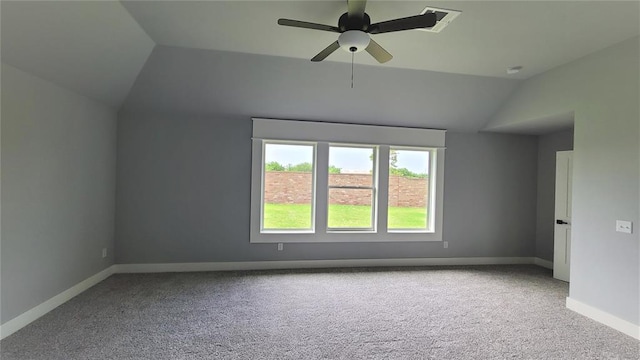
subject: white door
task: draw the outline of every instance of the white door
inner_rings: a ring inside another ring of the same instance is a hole
[[[556,155],[556,173],[555,196],[554,255],[553,274],[554,278],[568,282],[570,277],[571,233],[571,213],[572,191],[572,173],[573,151],[559,151]]]

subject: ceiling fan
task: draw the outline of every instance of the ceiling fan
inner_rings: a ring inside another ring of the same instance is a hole
[[[433,27],[437,22],[437,15],[433,13],[428,13],[371,24],[370,16],[365,12],[366,0],[347,0],[348,11],[340,16],[337,27],[333,26],[282,18],[278,20],[278,25],[340,33],[338,39],[312,58],[311,61],[318,62],[323,60],[335,51],[341,47],[349,52],[354,53],[365,50],[380,63],[384,63],[392,59],[392,55],[371,38],[370,35],[374,34],[394,32],[415,29]]]

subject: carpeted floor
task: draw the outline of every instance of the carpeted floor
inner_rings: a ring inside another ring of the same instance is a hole
[[[553,279],[549,270],[533,266],[481,266],[473,267],[360,269],[144,274],[115,275],[68,302],[0,343],[1,360],[24,359],[385,359],[640,359],[640,342],[566,309],[564,300],[568,294],[568,284]]]

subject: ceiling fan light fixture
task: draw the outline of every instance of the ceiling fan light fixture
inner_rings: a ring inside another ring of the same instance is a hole
[[[342,33],[338,38],[338,42],[341,48],[348,52],[352,53],[356,53],[365,50],[369,44],[370,40],[369,34],[359,30],[349,30]]]

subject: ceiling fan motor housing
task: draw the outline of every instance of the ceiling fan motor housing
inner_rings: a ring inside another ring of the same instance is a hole
[[[367,31],[371,23],[369,15],[365,12],[362,17],[353,17],[349,18],[348,13],[343,13],[339,19],[338,24],[338,28],[340,32],[344,32],[350,30],[356,30]]]
[[[349,30],[344,32],[339,36],[338,41],[340,47],[349,52],[354,53],[362,51],[366,49],[369,44],[370,40],[369,34],[359,30]]]

